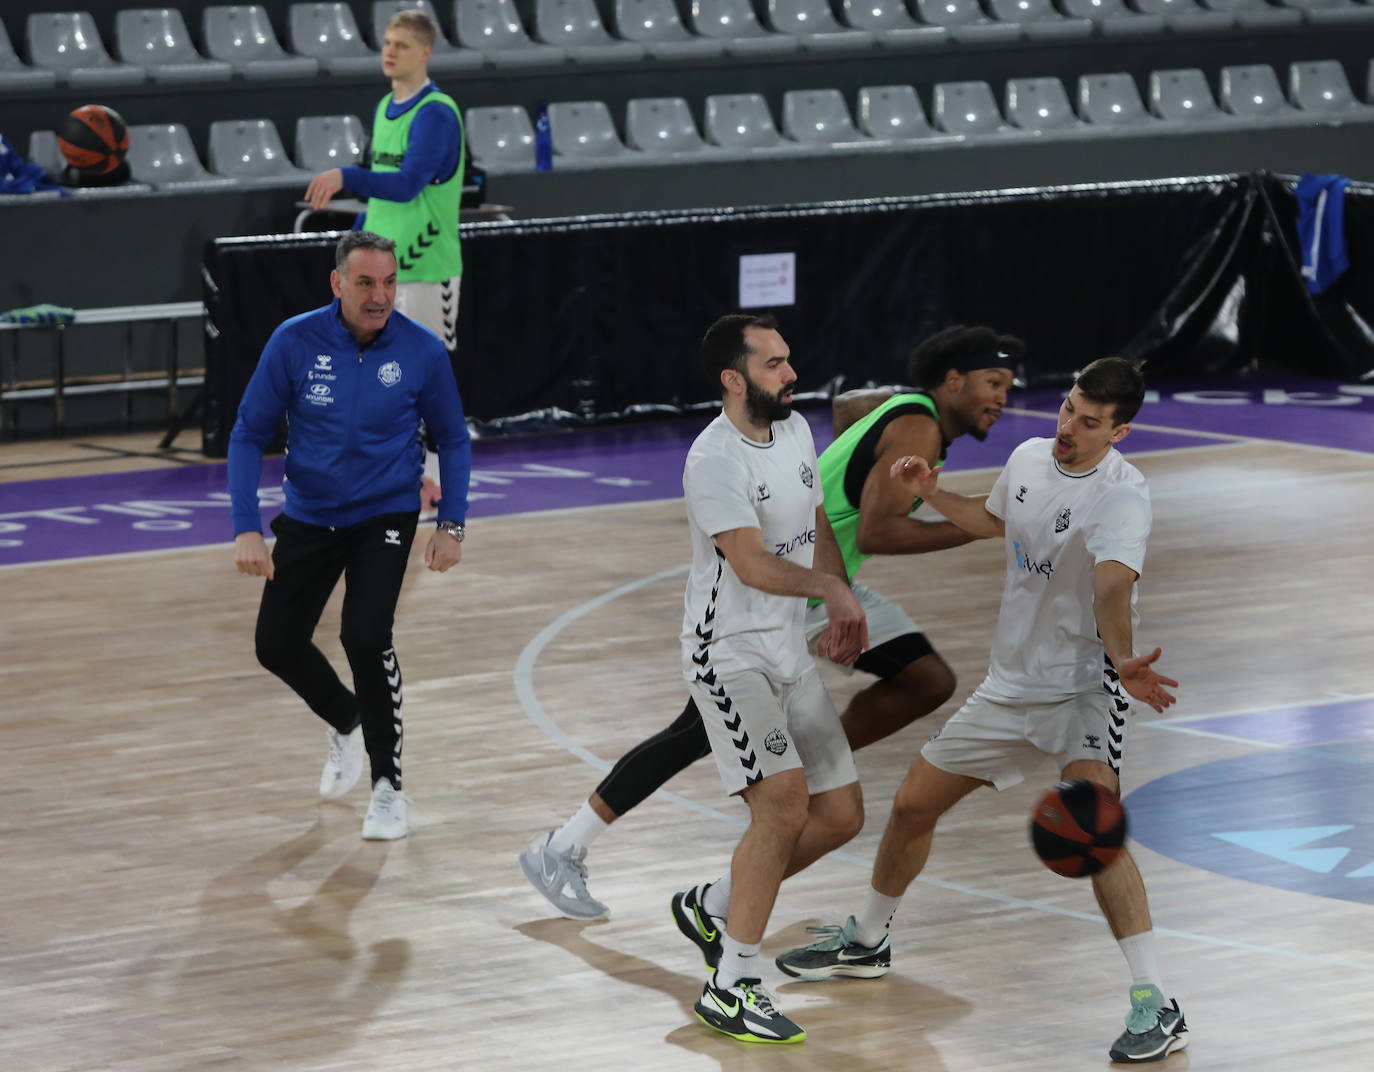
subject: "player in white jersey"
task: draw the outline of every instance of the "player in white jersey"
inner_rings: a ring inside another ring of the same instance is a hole
[[[729,909],[718,962],[694,1009],[707,1026],[745,1041],[784,1043],[804,1041],[805,1031],[779,1012],[762,984],[759,948],[781,880],[852,838],[862,826],[863,808],[855,767],[840,719],[808,652],[804,628],[806,596],[824,600],[830,623],[818,642],[821,655],[851,665],[868,645],[864,614],[850,587],[838,547],[824,512],[813,439],[805,419],[790,411],[794,373],[789,352],[772,319],[733,313],[710,327],[701,346],[704,370],[722,388],[723,413],[695,439],[682,476],[694,556],[684,598],[683,667],[728,793],[740,795],[750,808],[750,824],[735,850],[728,877]]]
[[[1134,655],[1135,583],[1142,570],[1152,511],[1144,477],[1113,448],[1125,437],[1144,397],[1144,383],[1135,364],[1107,357],[1084,369],[1060,409],[1057,437],[1031,439],[1016,449],[987,497],[969,498],[937,489],[937,475],[922,457],[903,458],[892,466],[892,474],[971,536],[1006,538],[1006,577],[987,677],[940,731],[926,744],[897,792],[864,907],[841,926],[826,928],[827,938],[776,958],[783,972],[811,980],[844,975],[882,976],[890,962],[889,927],[903,894],[925,865],[938,818],[980,785],[1002,789],[1019,783],[1049,754],[1065,780],[1088,779],[1119,795],[1119,774],[1131,697],[1161,711],[1175,701],[1167,689],[1178,684],[1153,670],[1160,649],[1140,658]],[[1113,1061],[1156,1061],[1187,1045],[1187,1028],[1177,1001],[1165,1001],[1144,885],[1130,853],[1125,853],[1093,878],[1094,893],[1127,961],[1132,979],[1126,1029],[1108,1050]]]

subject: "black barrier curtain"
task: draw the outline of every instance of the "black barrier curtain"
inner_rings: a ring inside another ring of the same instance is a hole
[[[1352,267],[1325,295],[1308,296],[1299,273],[1293,180],[1260,174],[1081,187],[825,204],[766,210],[664,213],[466,226],[456,371],[468,414],[487,428],[528,427],[533,417],[555,423],[590,423],[654,411],[680,411],[716,402],[719,392],[697,370],[696,344],[712,319],[738,307],[741,255],[792,252],[796,257],[795,305],[775,309],[805,390],[822,395],[866,383],[900,383],[906,378],[905,356],[915,342],[951,323],[985,323],[1028,340],[1024,379],[1032,385],[1068,384],[1075,370],[1104,353],[1147,358],[1153,377],[1206,375],[1263,364],[1318,377],[1354,379],[1374,370],[1374,288],[1365,250],[1374,248],[1374,190],[1352,184],[1346,200],[1346,232]],[[207,343],[205,453],[223,457],[241,393],[270,333],[284,318],[328,302],[334,235],[217,240],[206,251]]]

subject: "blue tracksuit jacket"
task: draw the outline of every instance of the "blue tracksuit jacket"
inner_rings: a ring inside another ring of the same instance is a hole
[[[262,530],[257,497],[263,451],[273,437],[282,412],[289,416],[285,475],[285,513],[295,520],[319,526],[345,527],[385,513],[418,510],[424,458],[416,427],[422,418],[433,434],[438,450],[443,497],[438,506],[439,520],[465,521],[471,464],[471,444],[451,364],[442,342],[427,329],[394,310],[376,340],[362,348],[340,318],[338,299],[328,306],[285,320],[270,337],[241,401],[228,452],[228,476],[235,533]]]

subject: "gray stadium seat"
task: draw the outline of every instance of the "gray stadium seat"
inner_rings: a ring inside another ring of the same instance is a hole
[[[4,25],[0,22],[0,90],[13,89],[20,90],[35,89],[39,90],[50,88],[56,85],[57,80],[56,71],[36,69],[23,63],[16,54]]]
[[[563,63],[567,58],[561,49],[533,41],[525,31],[512,0],[454,0],[455,26],[459,45],[478,51],[492,64],[500,67],[554,65]]]
[[[774,150],[786,147],[774,124],[766,102],[761,94],[712,95],[707,97],[705,117],[705,134],[709,141],[726,149],[761,151]]]
[[[1028,131],[1047,132],[1051,131],[1076,132],[1085,129],[1085,125],[1074,113],[1063,84],[1055,77],[1011,79],[1006,85],[1005,104],[1005,115],[1012,125]]]
[[[314,175],[310,171],[296,168],[288,158],[276,128],[269,119],[216,121],[211,124],[209,143],[209,168],[215,174],[231,177],[244,184],[268,186],[299,186],[302,193]]]
[[[1222,67],[1220,78],[1219,103],[1225,111],[1245,119],[1275,122],[1302,120],[1302,116],[1285,98],[1274,68],[1266,64]]]
[[[629,146],[649,154],[666,157],[686,156],[698,158],[721,153],[719,148],[708,145],[701,137],[685,99],[679,97],[634,99],[628,102],[626,114],[626,141]]]
[[[1374,108],[1360,102],[1355,98],[1342,65],[1336,60],[1293,62],[1289,68],[1289,98],[1296,107],[1308,113],[1322,118],[1366,120],[1374,116]]]
[[[904,142],[929,141],[950,141],[931,127],[913,87],[908,84],[861,87],[858,94],[858,125],[860,130],[876,139]]]
[[[67,164],[61,155],[56,133],[50,129],[31,132],[26,152],[26,158],[29,162],[37,164],[55,180],[59,180]]]
[[[859,144],[872,141],[855,127],[843,96],[838,89],[820,89],[816,90],[796,90],[785,92],[783,100],[783,134],[803,145],[823,147],[841,143]]]
[[[387,22],[394,13],[404,10],[419,10],[430,16],[436,27],[436,36],[428,66],[431,75],[473,70],[483,67],[484,61],[482,55],[470,49],[457,48],[445,36],[437,14],[429,0],[374,0],[371,6],[373,41],[379,52],[385,34]]]
[[[145,67],[154,82],[169,83],[227,81],[233,74],[233,67],[225,61],[207,59],[199,54],[192,43],[188,29],[179,10],[164,8],[120,10],[116,17],[116,51],[122,60]]]
[[[127,158],[133,177],[159,190],[209,190],[233,188],[236,184],[232,178],[211,175],[201,163],[188,132],[182,124],[159,124],[155,125],[134,125],[129,128],[130,142]]]
[[[657,59],[676,59],[721,56],[725,50],[721,41],[707,39],[691,33],[683,25],[674,0],[615,0],[616,31],[624,38],[642,45],[647,54]]]
[[[381,57],[366,46],[350,8],[342,2],[322,3],[292,3],[288,12],[288,36],[293,53],[318,59],[321,70],[338,75],[361,75],[381,72]]]
[[[294,147],[296,161],[300,167],[316,173],[334,168],[359,164],[363,157],[364,129],[358,117],[347,114],[339,115],[301,117],[296,120]]]
[[[797,38],[805,49],[815,51],[834,49],[861,49],[874,47],[876,42],[873,34],[867,31],[843,27],[838,23],[830,9],[828,0],[768,0],[769,22],[774,30]]]
[[[948,133],[969,136],[996,134],[1007,130],[989,84],[983,81],[962,81],[936,84],[934,90],[934,120],[936,127]]]
[[[635,62],[646,56],[643,47],[633,42],[613,39],[604,27],[594,0],[535,0],[535,20],[536,36],[543,42],[561,48],[575,62],[599,63],[610,62]]]
[[[1226,116],[1218,107],[1203,72],[1196,68],[1159,70],[1151,73],[1149,85],[1149,110],[1159,118],[1169,121],[1192,124],[1218,120]]]
[[[991,20],[985,16],[977,0],[916,0],[917,12],[922,20],[929,24],[944,27],[954,41],[995,44],[1012,41],[1020,36],[1019,25]]]
[[[756,55],[762,53],[785,53],[799,50],[801,46],[797,38],[766,30],[758,21],[749,0],[691,0],[691,18],[693,29],[701,36],[721,41],[728,54]]]
[[[911,16],[901,0],[842,0],[843,19],[846,24],[873,33],[880,47],[889,48],[901,48],[943,46],[949,40],[946,28],[918,23]]]
[[[1282,0],[1284,6],[1299,10],[1310,24],[1331,26],[1350,25],[1368,26],[1374,19],[1374,8],[1365,3],[1348,0]]]
[[[1290,28],[1302,24],[1302,13],[1294,9],[1277,7],[1264,0],[1199,0],[1207,9],[1230,14],[1238,26],[1244,29],[1263,28]]]
[[[565,162],[593,163],[621,161],[630,154],[617,135],[611,115],[605,103],[600,101],[553,102],[549,106],[549,117],[554,153]]]
[[[1179,32],[1212,32],[1225,31],[1236,22],[1231,14],[1200,7],[1194,0],[1135,0],[1136,9],[1145,14],[1161,16],[1169,28]]]
[[[303,56],[288,56],[279,43],[265,9],[259,5],[207,6],[202,15],[202,40],[205,50],[211,57],[231,63],[236,71],[250,79],[307,78],[314,76],[319,70],[318,60]]]
[[[1140,14],[1127,8],[1121,0],[1061,0],[1063,11],[1070,16],[1088,18],[1094,21],[1105,35],[1159,34],[1165,30],[1165,22],[1161,16]]]
[[[28,15],[26,23],[27,55],[35,66],[55,71],[59,83],[78,88],[114,88],[131,86],[147,81],[147,72],[141,67],[116,61],[108,55],[92,17],[87,11],[71,12],[48,12]]]
[[[67,164],[61,154],[56,132],[49,130],[40,130],[30,133],[26,159],[41,166],[54,180],[61,181]],[[105,187],[65,187],[69,194],[81,198],[114,198],[146,195],[152,193],[152,187],[135,179],[117,186]],[[45,195],[41,193],[22,195],[26,200]]]
[[[470,107],[466,112],[464,127],[469,149],[473,159],[490,172],[509,171],[532,171],[535,167],[534,131],[528,115],[522,106]]]
[[[1128,128],[1151,124],[1155,121],[1145,109],[1135,82],[1129,73],[1107,73],[1081,76],[1078,83],[1078,115],[1092,125],[1107,128]]]
[[[1031,40],[1048,40],[1089,36],[1093,33],[1094,25],[1090,19],[1063,16],[1053,5],[1050,0],[990,0],[990,12],[998,20],[1019,25],[1021,34]]]

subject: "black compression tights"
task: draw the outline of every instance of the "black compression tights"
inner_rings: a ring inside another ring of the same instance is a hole
[[[695,702],[689,698],[683,711],[672,724],[639,744],[622,756],[596,789],[596,793],[617,816],[621,816],[636,806],[673,777],[698,760],[710,754],[710,745]]]

